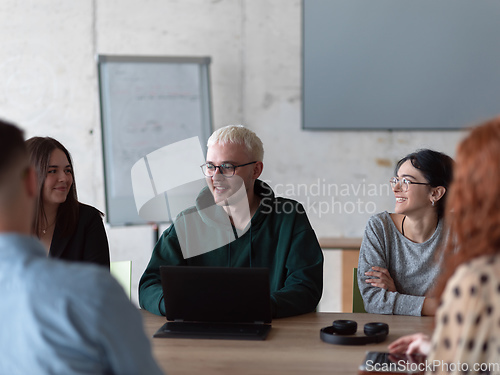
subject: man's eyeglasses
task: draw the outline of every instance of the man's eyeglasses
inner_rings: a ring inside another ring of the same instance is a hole
[[[236,166],[230,163],[224,163],[219,166],[217,166],[211,163],[206,163],[200,166],[204,175],[208,177],[213,177],[216,173],[218,167],[220,172],[224,177],[232,177],[235,173],[236,168],[237,168],[257,163],[257,160],[252,162]]]
[[[400,179],[396,177],[393,177],[390,181],[391,186],[393,189],[398,185],[400,185],[401,189],[403,192],[407,192],[411,184],[422,185],[431,185],[428,183],[414,182],[409,180],[405,178]]]

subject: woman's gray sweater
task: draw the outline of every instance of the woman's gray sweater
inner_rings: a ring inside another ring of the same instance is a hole
[[[415,243],[403,236],[396,227],[387,211],[371,216],[366,226],[360,251],[357,275],[359,288],[364,302],[365,310],[370,313],[420,316],[426,292],[430,290],[440,270],[436,255],[444,236],[443,221],[441,219],[434,233],[429,240],[423,243]],[[394,281],[397,292],[390,292],[384,289],[367,284],[365,280],[373,277],[365,276],[365,272],[370,271],[372,266],[378,266],[387,269]]]

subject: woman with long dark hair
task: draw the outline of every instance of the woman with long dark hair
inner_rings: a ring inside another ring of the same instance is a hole
[[[457,150],[455,176],[451,187],[446,216],[446,222],[450,232],[450,239],[444,248],[444,266],[434,294],[442,300],[436,315],[436,326],[431,343],[426,335],[418,334],[403,337],[390,345],[389,349],[394,352],[420,353],[429,354],[428,363],[436,363],[435,373],[448,373],[452,374],[471,373],[500,374],[500,183],[500,116],[473,129],[467,137],[460,144]]]
[[[69,260],[90,262],[109,267],[110,262],[108,242],[102,220],[102,215],[99,211],[92,207],[78,202],[76,187],[71,156],[65,147],[55,139],[48,137],[33,137],[26,141],[31,163],[37,172],[38,184],[38,196],[36,204],[36,211],[32,231],[44,244],[49,256]]]

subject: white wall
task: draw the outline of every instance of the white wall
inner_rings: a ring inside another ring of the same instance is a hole
[[[386,185],[395,163],[400,157],[418,148],[429,147],[454,155],[454,148],[463,133],[456,131],[439,132],[339,131],[302,131],[301,123],[301,0],[95,0],[91,1],[43,0],[32,1],[2,0],[0,4],[0,32],[3,37],[0,46],[0,116],[15,122],[25,128],[27,137],[46,134],[60,140],[72,153],[80,201],[105,209],[103,182],[102,157],[95,54],[108,54],[187,56],[212,56],[211,72],[214,120],[215,127],[242,122],[255,131],[264,142],[266,152],[264,178],[281,193],[303,201],[318,236],[361,236],[367,219],[373,211],[392,210],[393,200]],[[108,228],[112,260],[133,259],[133,288],[135,301],[138,280],[149,259],[153,244],[151,227]],[[326,284],[338,283],[338,258],[324,269],[332,277]],[[328,304],[330,310],[340,309],[340,302],[333,294]]]

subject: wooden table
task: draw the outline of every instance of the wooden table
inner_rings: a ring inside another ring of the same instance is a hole
[[[165,322],[165,318],[142,310],[146,333],[151,339],[155,357],[160,365],[168,375],[185,374],[220,374],[236,375],[255,374],[318,374],[341,375],[357,374],[357,370],[364,357],[366,350],[387,351],[387,345],[398,337],[415,332],[432,333],[433,318],[368,314],[334,313],[312,313],[294,317],[274,320],[268,338],[264,341],[252,341],[152,338],[153,333]],[[320,340],[319,332],[322,327],[332,324],[332,320],[350,319],[358,321],[358,335],[363,335],[363,325],[368,322],[384,322],[389,324],[390,332],[388,339],[384,343],[362,346],[342,346],[325,343]]]

